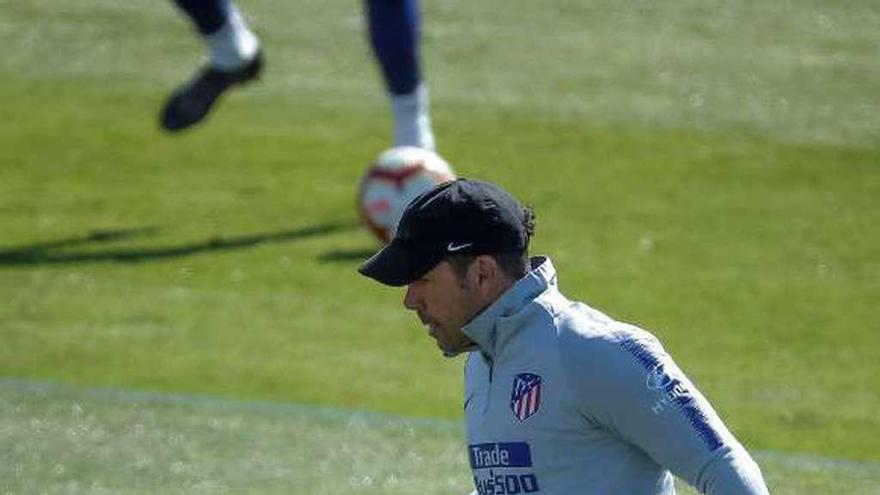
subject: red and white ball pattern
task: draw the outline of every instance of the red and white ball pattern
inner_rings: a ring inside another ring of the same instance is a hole
[[[416,147],[395,147],[384,152],[372,163],[361,180],[358,196],[358,208],[363,221],[383,243],[389,242],[407,204],[418,195],[440,183],[456,179],[450,164],[434,152]]]

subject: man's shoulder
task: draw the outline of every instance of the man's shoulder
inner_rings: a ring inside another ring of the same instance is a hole
[[[653,337],[650,333],[634,325],[614,319],[603,312],[584,303],[576,301],[569,301],[563,305],[556,304],[555,317],[557,332],[560,337],[560,341],[567,344],[592,346],[619,345],[624,341],[636,339],[652,339]]]
[[[635,325],[614,319],[603,312],[579,301],[570,300],[558,291],[550,289],[532,301],[531,310],[520,313],[519,323],[537,332],[527,332],[531,335],[530,346],[542,341],[556,350],[565,368],[567,363],[576,364],[576,368],[613,366],[617,360],[631,361],[638,350],[647,349],[657,352],[663,352],[662,346],[653,334]]]
[[[557,317],[556,331],[560,356],[564,365],[568,368],[576,368],[582,371],[586,368],[594,369],[614,367],[632,362],[639,352],[663,353],[662,345],[653,334],[635,325],[615,320],[601,312],[581,303],[572,303],[571,307]]]

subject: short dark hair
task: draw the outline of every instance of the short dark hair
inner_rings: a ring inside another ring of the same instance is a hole
[[[525,249],[521,251],[486,253],[481,253],[493,257],[505,275],[515,281],[520,279],[528,273],[530,266],[528,251],[529,240],[534,233],[534,224],[535,216],[532,207],[526,205],[523,209],[524,216],[523,225],[526,236],[525,243]],[[459,280],[464,278],[469,267],[479,254],[468,253],[451,255],[446,258],[452,267]]]
[[[513,280],[518,280],[524,276],[528,272],[529,264],[528,255],[524,252],[507,252],[503,253],[484,253],[493,258],[501,269],[504,274]],[[456,275],[459,279],[463,279],[466,275],[468,269],[473,262],[479,255],[477,254],[458,254],[447,257],[446,261],[450,263]]]

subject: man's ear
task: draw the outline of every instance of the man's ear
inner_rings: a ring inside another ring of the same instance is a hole
[[[481,291],[492,290],[495,284],[497,283],[496,278],[501,275],[500,268],[493,256],[485,255],[478,255],[474,260],[471,266],[473,279],[470,281]]]

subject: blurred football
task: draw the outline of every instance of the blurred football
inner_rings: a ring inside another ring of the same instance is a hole
[[[361,219],[382,243],[386,243],[390,241],[406,206],[413,198],[441,183],[455,179],[455,175],[450,165],[435,152],[415,147],[395,147],[384,152],[369,166],[361,181],[357,200]]]

